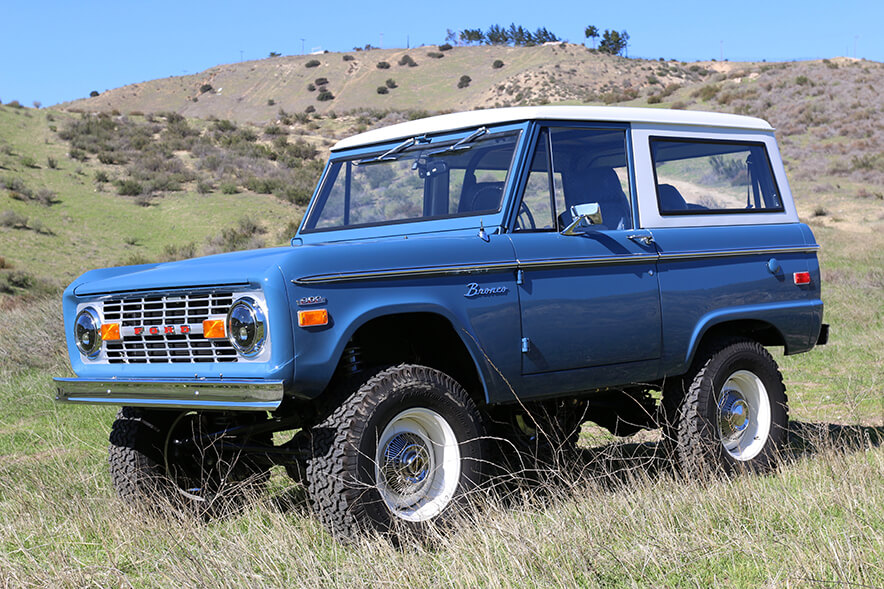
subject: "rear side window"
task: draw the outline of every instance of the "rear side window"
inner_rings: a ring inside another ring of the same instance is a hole
[[[763,143],[707,141],[664,138],[651,138],[651,150],[654,167],[659,210],[662,215],[764,212],[783,212],[783,205]]]

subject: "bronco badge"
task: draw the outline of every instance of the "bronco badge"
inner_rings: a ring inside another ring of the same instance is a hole
[[[508,290],[507,286],[488,287],[481,287],[476,283],[470,283],[466,285],[467,287],[467,291],[464,295],[464,297],[469,298],[480,296],[487,296],[501,294],[506,294]]]

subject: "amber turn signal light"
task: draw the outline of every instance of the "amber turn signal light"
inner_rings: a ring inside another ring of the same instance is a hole
[[[313,310],[304,310],[298,311],[298,323],[300,327],[322,326],[327,325],[329,321],[329,317],[327,309],[317,309]]]
[[[226,337],[225,323],[224,319],[203,320],[203,334],[206,339],[218,339]]]
[[[117,340],[121,339],[120,332],[120,323],[111,323],[109,324],[102,324],[100,328],[101,339],[104,341],[108,341]]]

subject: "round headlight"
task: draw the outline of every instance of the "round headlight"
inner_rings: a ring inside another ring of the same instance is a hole
[[[256,301],[248,297],[244,297],[235,302],[228,312],[227,321],[228,339],[241,355],[247,357],[253,357],[260,353],[266,338],[266,325],[264,313]]]
[[[101,349],[102,341],[100,333],[100,326],[101,322],[98,314],[92,307],[86,307],[77,315],[74,327],[76,344],[80,352],[89,358],[93,358],[97,356]]]

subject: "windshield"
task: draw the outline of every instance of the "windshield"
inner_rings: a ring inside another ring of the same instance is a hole
[[[480,128],[465,139],[430,144],[414,139],[374,155],[332,162],[303,230],[308,232],[492,213],[500,210],[502,198],[520,132],[487,133]]]

